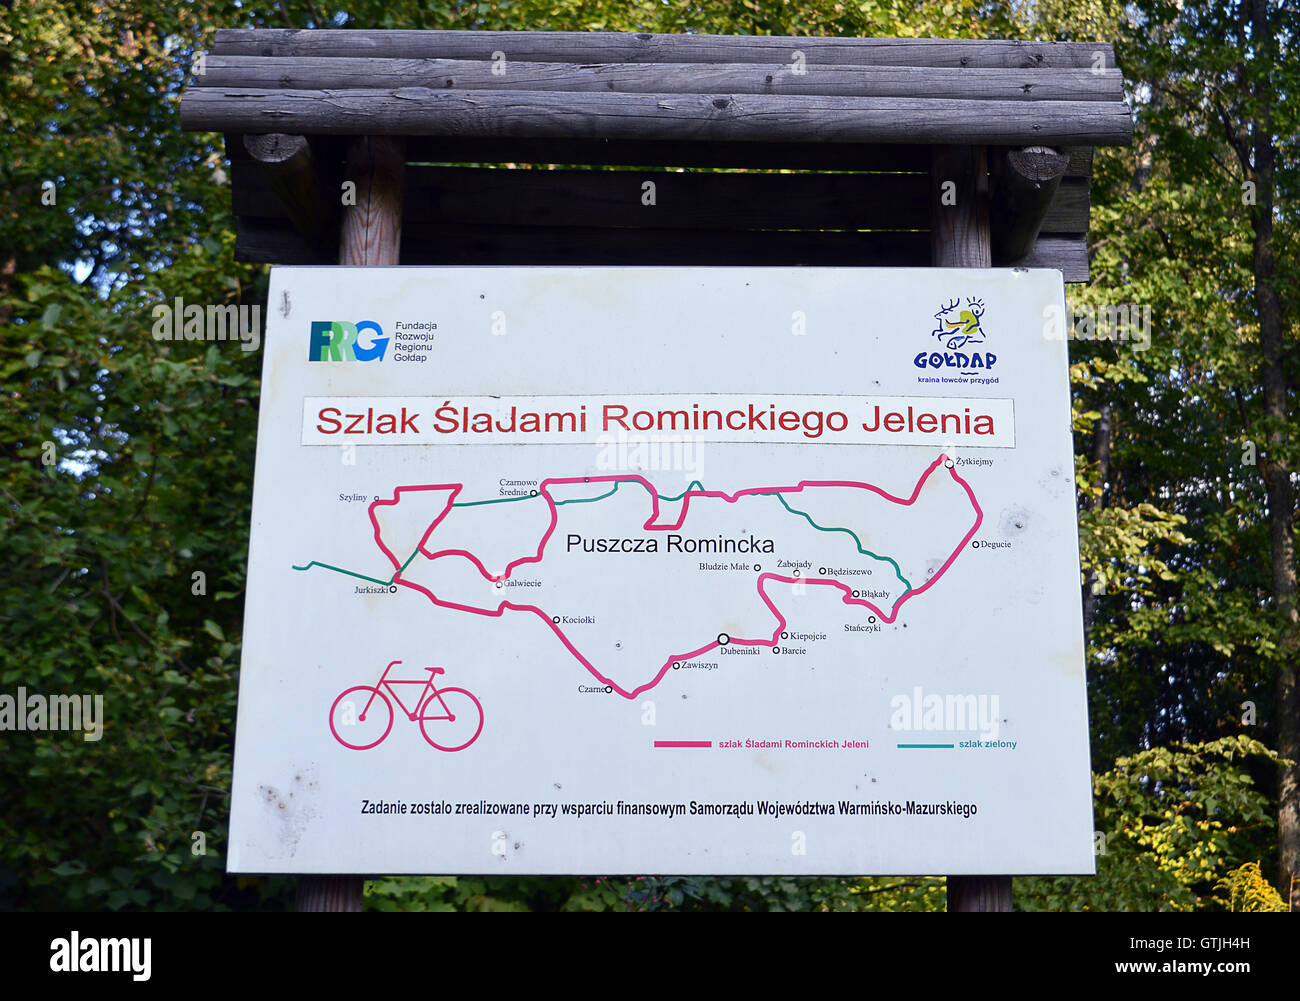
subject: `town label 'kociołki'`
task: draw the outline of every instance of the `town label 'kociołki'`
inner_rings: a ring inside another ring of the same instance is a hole
[[[1057,271],[767,268],[464,268],[274,268],[265,340],[228,866],[238,873],[1092,873],[1094,861],[1067,350],[1049,319],[1064,310]]]

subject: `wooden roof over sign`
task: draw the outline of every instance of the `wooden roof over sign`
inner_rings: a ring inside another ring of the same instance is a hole
[[[290,30],[223,30],[181,104],[183,128],[227,134],[241,260],[326,264],[337,259],[337,205],[350,136],[404,137],[403,264],[478,263],[928,265],[934,146],[986,146],[995,263],[1060,268],[1068,281],[1086,281],[1091,147],[1130,143],[1132,124],[1110,45],[1090,43],[526,32]],[[647,180],[655,181],[653,207],[642,198]],[[609,164],[640,170],[591,170]]]

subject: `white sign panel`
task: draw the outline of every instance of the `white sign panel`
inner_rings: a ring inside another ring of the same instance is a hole
[[[1093,872],[1091,794],[1063,289],[1058,271],[752,268],[463,268],[274,268],[264,360],[228,865],[231,871],[313,873],[592,873],[989,874]]]

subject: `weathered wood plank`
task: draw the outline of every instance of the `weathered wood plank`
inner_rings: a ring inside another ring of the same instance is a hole
[[[403,264],[446,264],[729,265],[733,264],[883,266],[909,261],[914,267],[923,264],[928,237],[925,233],[881,233],[750,231],[698,231],[685,240],[681,231],[613,228],[482,226],[471,230],[460,226],[432,224],[404,233],[401,252]],[[280,263],[329,263],[324,245],[307,242],[287,224],[240,217],[238,221],[236,255],[239,260],[270,260]]]
[[[494,52],[502,52],[507,61],[600,63],[621,62],[793,62],[795,51],[803,53],[807,64],[872,65],[993,68],[1116,68],[1110,44],[1083,42],[994,41],[969,39],[894,39],[811,36],[728,36],[689,34],[524,31],[221,29],[216,34],[212,55],[429,58],[491,60]]]
[[[926,224],[926,186],[922,175],[896,174],[689,174],[669,172],[512,170],[411,166],[407,167],[404,223],[409,227],[431,222],[459,223],[469,227],[483,225],[629,227],[669,229],[922,229]],[[234,209],[237,215],[280,217],[284,208],[266,184],[239,164],[232,166]]]
[[[1081,147],[1065,148],[1064,152],[1068,153],[1069,161],[1065,174],[1065,178],[1076,177],[1091,177],[1092,171],[1093,149],[1090,145]]]
[[[488,137],[416,136],[408,140],[408,156],[411,161],[435,163],[501,163],[706,168],[732,169],[736,168],[902,172],[928,172],[929,146],[906,144],[806,143],[611,140],[599,139],[508,139]]]
[[[1123,101],[1123,76],[1119,70],[1061,69],[1002,69],[890,66],[820,66],[801,72],[789,63],[743,64],[586,64],[510,62],[503,73],[491,62],[483,60],[224,56],[209,56],[204,75],[195,79],[195,86],[300,90],[361,89],[393,90],[403,88],[624,93],[767,94],[1021,101]]]
[[[469,138],[416,136],[407,138],[407,163],[495,163],[638,166],[642,167],[733,168],[929,173],[930,152],[928,145],[880,144],[673,142]],[[1066,179],[1091,175],[1091,147],[1072,147]],[[232,161],[247,157],[240,134],[226,133],[227,154]],[[343,144],[346,136],[314,136],[311,142],[324,163],[328,146]]]
[[[1086,177],[1067,177],[1062,178],[1043,219],[1039,234],[1081,234],[1087,232],[1090,222],[1090,179]]]
[[[703,95],[544,93],[521,91],[472,91],[427,89],[294,91],[257,89],[191,88],[182,96],[181,125],[191,131],[285,132],[297,134],[469,135],[551,138],[995,144],[1123,145],[1131,141],[1132,123],[1124,103],[977,101],[760,95],[717,96]]]
[[[1052,236],[1040,235],[1032,252],[1023,259],[1011,263],[1015,266],[1034,268],[1053,268],[1062,271],[1065,283],[1086,283],[1090,280],[1086,234]]]
[[[434,222],[458,223],[470,227],[493,224],[694,229],[796,229],[801,230],[926,229],[930,226],[927,176],[910,174],[763,174],[449,168],[407,165],[403,222],[406,229]],[[234,212],[241,216],[283,218],[286,209],[266,181],[242,161],[232,164]],[[1043,225],[1043,232],[1082,233],[1088,229],[1087,179],[1072,179],[1053,201]],[[654,183],[654,205],[647,205],[647,181]]]
[[[784,169],[929,173],[929,146],[902,144],[720,142],[669,142],[584,140],[508,139],[416,136],[408,140],[408,159],[419,162],[481,163],[579,164],[657,167]],[[1091,175],[1092,147],[1071,147],[1066,177],[1086,177]]]
[[[700,231],[683,240],[682,231],[535,227],[476,227],[430,225],[403,232],[401,258],[404,265],[457,264],[711,265],[716,266],[879,266],[924,267],[930,261],[930,235],[926,232],[884,233],[814,233]],[[330,264],[338,260],[335,247],[306,240],[285,221],[238,217],[237,222],[236,259],[244,261],[290,264]],[[1034,253],[1016,265],[1061,269],[1067,282],[1088,281],[1086,242],[1084,236],[1039,237]]]

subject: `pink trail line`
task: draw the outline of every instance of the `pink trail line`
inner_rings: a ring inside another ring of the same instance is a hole
[[[698,649],[668,656],[650,681],[628,691],[603,674],[581,653],[547,613],[537,606],[503,601],[493,610],[443,600],[422,585],[402,578],[400,560],[383,542],[374,509],[397,504],[402,493],[410,491],[448,491],[447,503],[422,536],[417,550],[430,560],[456,555],[471,561],[486,581],[508,580],[516,566],[540,562],[558,523],[558,508],[548,489],[556,484],[637,482],[647,490],[652,500],[652,514],[642,526],[645,531],[672,531],[681,527],[688,514],[691,500],[699,496],[734,503],[743,496],[782,493],[798,493],[809,487],[847,487],[867,490],[904,507],[914,504],[930,475],[948,459],[942,454],[924,470],[908,498],[897,497],[871,484],[848,480],[800,481],[797,486],[749,488],[730,494],[720,491],[689,491],[684,497],[680,517],[672,524],[659,525],[660,497],[648,480],[636,474],[545,479],[537,489],[550,508],[550,523],[539,544],[536,554],[511,561],[500,576],[492,575],[473,553],[455,548],[431,552],[424,547],[428,539],[453,508],[454,501],[464,484],[434,484],[396,487],[392,499],[374,501],[368,508],[376,543],[394,567],[393,582],[422,593],[437,606],[492,617],[502,617],[507,610],[535,613],[553,632],[563,645],[600,683],[630,700],[655,687],[671,668],[672,662],[691,660],[728,643],[743,646],[775,647],[788,622],[766,592],[766,584],[773,581],[835,587],[844,593],[841,599],[844,604],[866,607],[887,624],[895,621],[904,603],[929,589],[945,574],[977,532],[983,520],[983,512],[969,484],[949,466],[948,475],[965,490],[976,516],[973,525],[941,566],[924,584],[906,591],[887,613],[868,599],[852,597],[852,589],[836,580],[801,578],[766,572],[758,574],[757,592],[778,622],[770,639],[730,637],[708,643]]]

